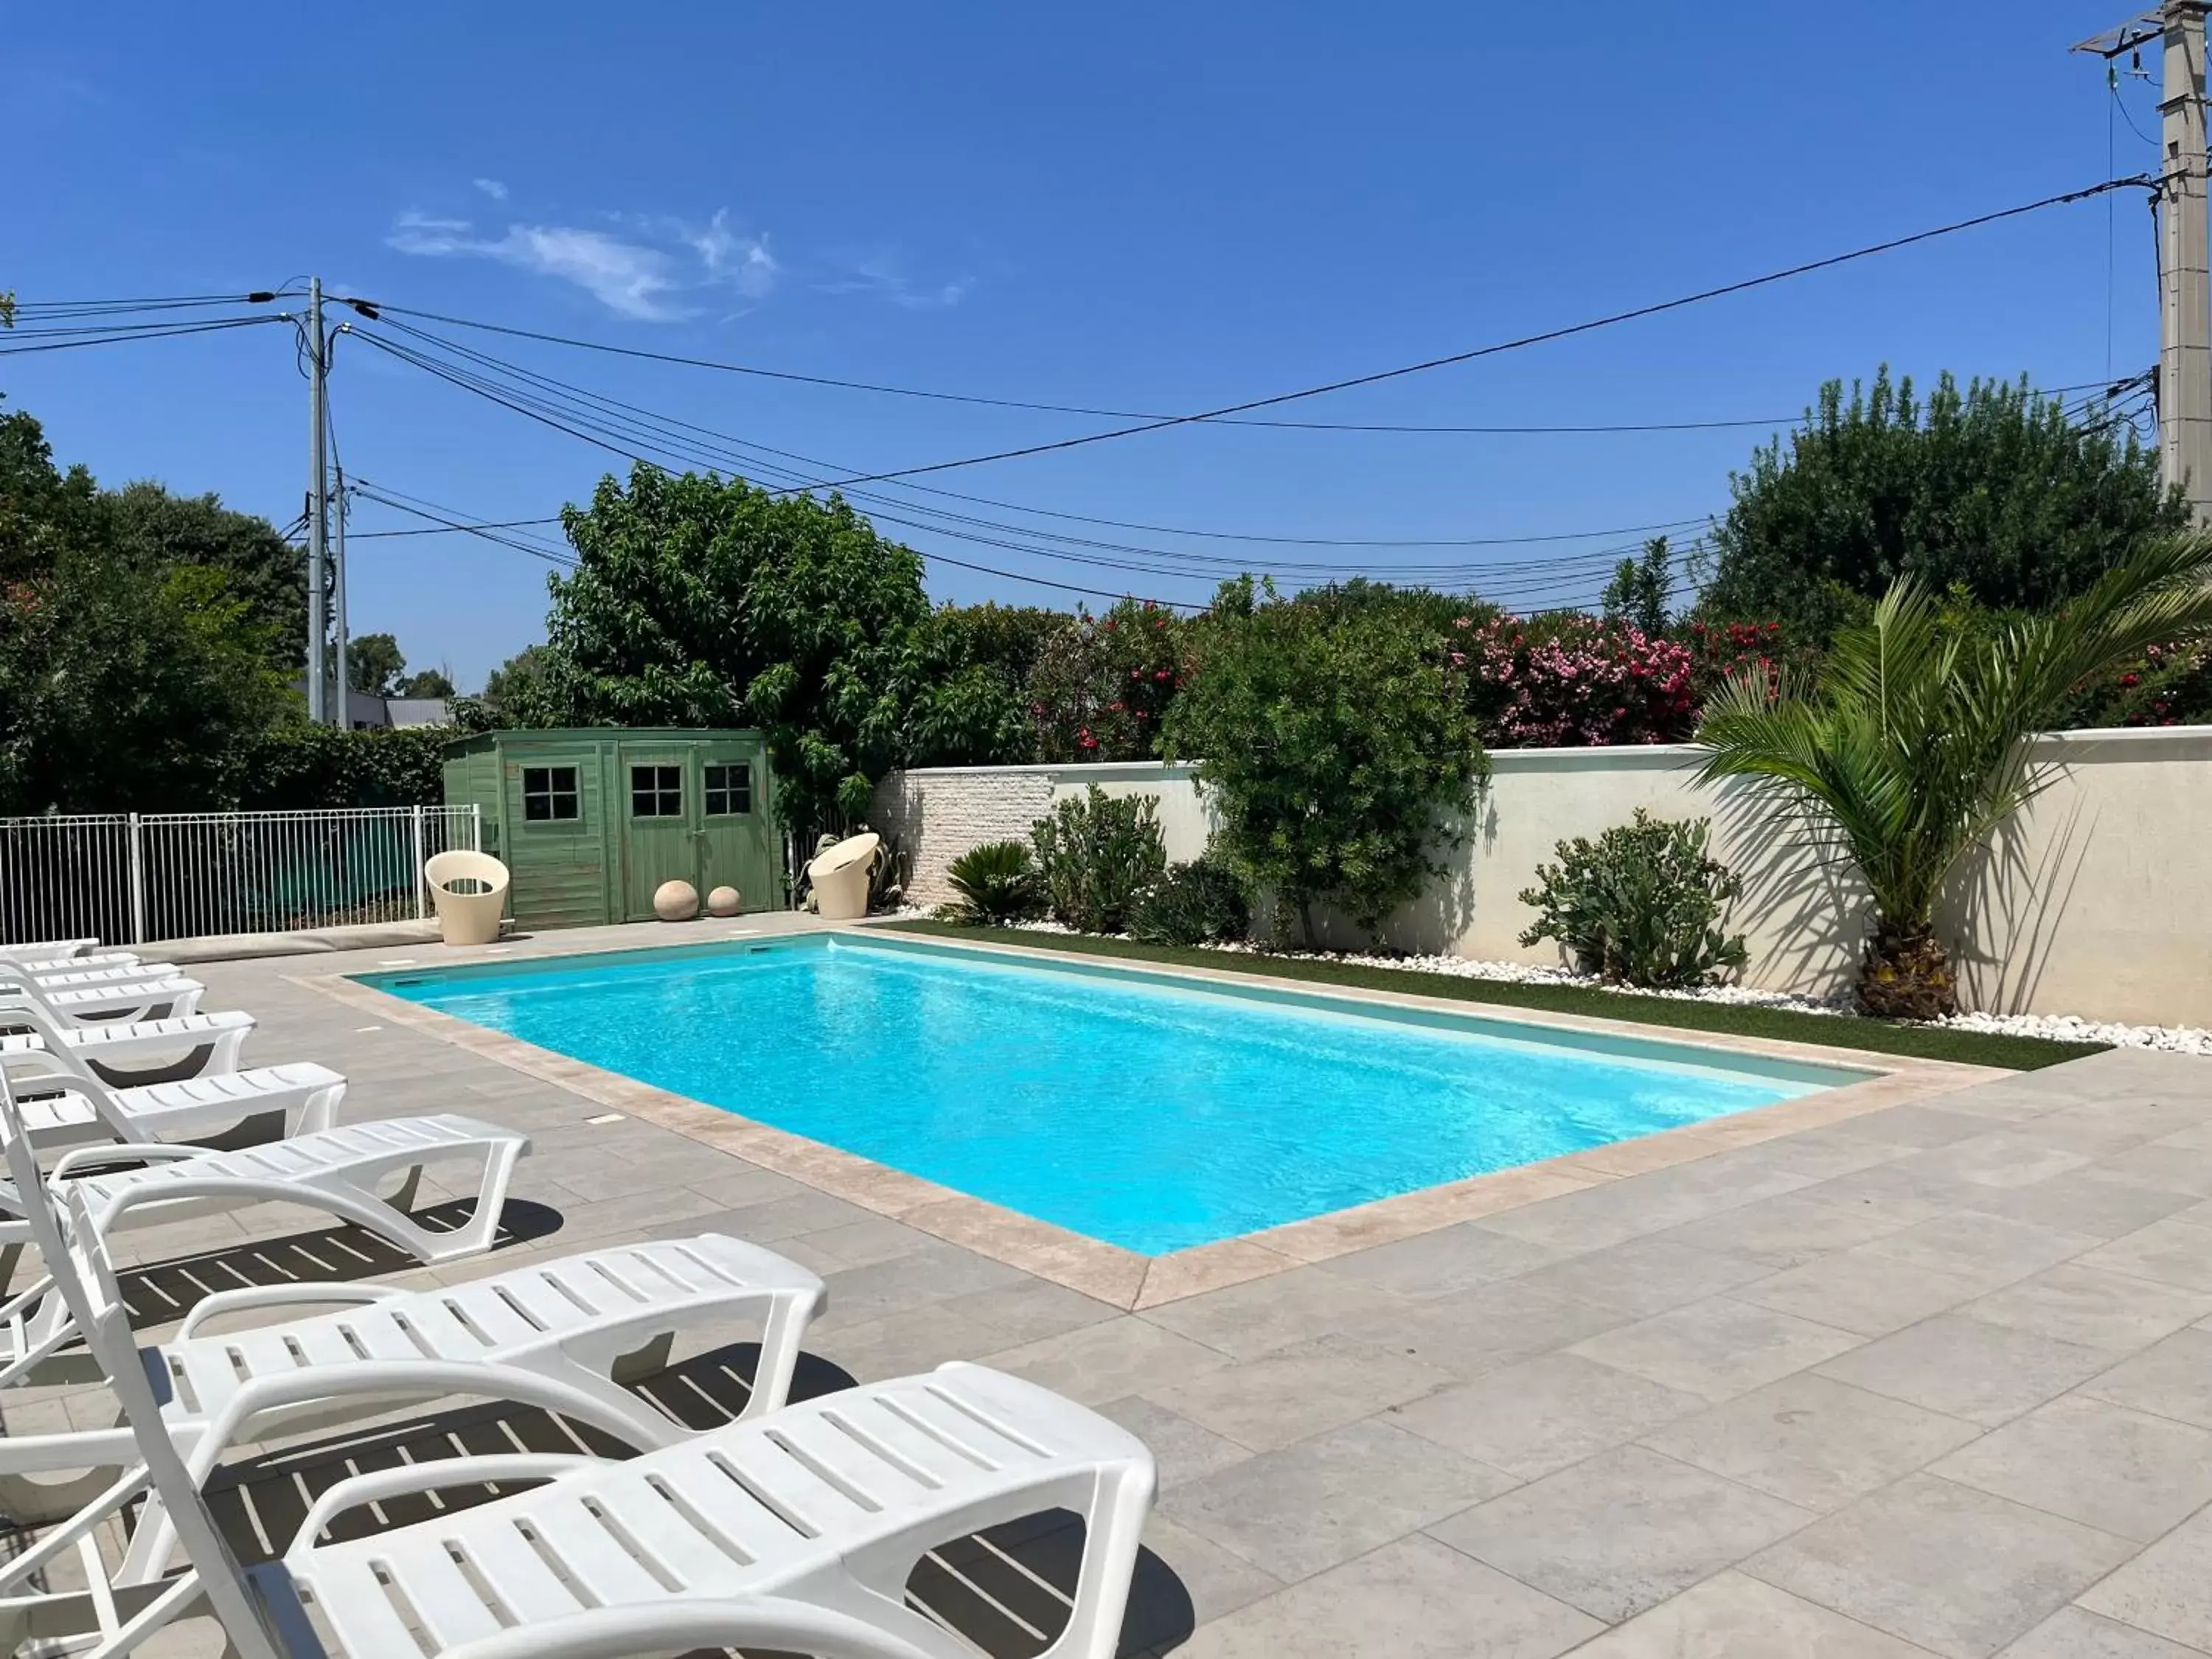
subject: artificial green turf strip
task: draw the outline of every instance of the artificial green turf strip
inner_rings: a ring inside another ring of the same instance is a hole
[[[1947,1030],[1764,1007],[1643,996],[1570,985],[1487,981],[1409,969],[1379,968],[1297,956],[1259,955],[1151,945],[1118,937],[1072,935],[916,920],[878,924],[894,930],[1173,965],[1189,966],[1554,1012],[2016,1070],[2034,1070],[2102,1051],[2106,1045]]]

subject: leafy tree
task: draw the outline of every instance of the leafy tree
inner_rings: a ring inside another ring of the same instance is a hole
[[[1200,779],[1221,820],[1215,846],[1248,882],[1297,910],[1309,944],[1314,939],[1313,906],[1331,903],[1370,930],[1441,867],[1432,849],[1462,835],[1455,820],[1469,811],[1487,768],[1459,677],[1439,636],[1413,609],[1385,603],[1302,603],[1256,598],[1248,579],[1226,586],[1210,613],[1194,626],[1196,670],[1167,714],[1166,753],[1198,758]]]
[[[2042,611],[2084,591],[2148,536],[2186,527],[2187,505],[2158,482],[2155,458],[2123,424],[2069,422],[2058,403],[2017,386],[1974,380],[1963,393],[1947,373],[1923,406],[1909,379],[1893,384],[1885,366],[1869,389],[1855,383],[1847,404],[1840,381],[1827,382],[1802,427],[1755,453],[1747,471],[1731,477],[1732,505],[1712,534],[1713,561],[1700,605],[1708,620],[1780,620],[1792,635],[1818,641],[1865,615],[1871,600],[1906,574],[1936,592],[1960,587],[1984,607]]]
[[[1601,614],[1606,622],[1626,623],[1649,636],[1665,634],[1669,622],[1669,605],[1674,584],[1668,538],[1663,535],[1648,540],[1640,557],[1622,559],[1601,599]]]
[[[24,580],[48,570],[66,548],[89,544],[95,539],[99,511],[98,489],[89,471],[79,465],[64,474],[56,466],[40,423],[26,411],[14,410],[0,416],[0,582]]]
[[[571,575],[551,577],[549,653],[534,723],[757,726],[764,730],[779,779],[778,804],[790,827],[804,832],[848,824],[866,812],[873,781],[896,763],[904,731],[901,670],[911,631],[928,616],[918,555],[883,538],[842,498],[781,497],[737,478],[666,473],[640,465],[625,485],[611,477],[601,481],[589,508],[567,508],[562,520],[580,564]]]
[[[948,765],[1022,763],[1035,759],[1035,745],[1023,690],[1042,633],[1068,619],[1048,611],[988,605],[969,607],[943,605],[908,632],[899,661],[900,701],[906,713],[901,757],[908,765]]]
[[[405,670],[405,659],[393,635],[386,631],[355,635],[348,641],[347,669],[350,690],[366,696],[384,696],[396,695],[398,684]]]
[[[442,667],[419,671],[401,679],[392,695],[403,698],[428,699],[450,699],[456,695],[457,690],[449,674]]]
[[[259,516],[226,508],[214,493],[194,496],[173,495],[159,483],[140,482],[100,495],[100,504],[107,519],[106,541],[118,553],[144,566],[192,565],[221,571],[231,597],[242,603],[254,624],[266,632],[280,665],[295,672],[306,662],[307,570],[303,552],[287,543],[270,523]]]
[[[1758,799],[1809,828],[1814,839],[1850,860],[1866,879],[1875,922],[1856,988],[1862,1010],[1882,1017],[1927,1018],[1956,1012],[1955,983],[1948,951],[1935,932],[1936,909],[1954,871],[2052,777],[2054,768],[2034,758],[2027,738],[2048,726],[2080,684],[2157,644],[2212,641],[2212,536],[2190,535],[2154,540],[2058,611],[2023,615],[1994,626],[1961,626],[1917,579],[1900,578],[1876,605],[1869,623],[1845,629],[1832,641],[1815,683],[1785,676],[1778,696],[1759,677],[1736,677],[1717,691],[1699,729],[1704,781],[1746,778]]]
[[[234,805],[251,779],[263,737],[295,718],[297,701],[286,684],[297,648],[289,649],[267,577],[292,556],[266,522],[222,509],[213,497],[177,498],[151,484],[103,493],[83,466],[58,469],[39,422],[24,411],[0,415],[0,811],[177,810]],[[303,598],[295,638],[304,635]]]
[[[1109,761],[1150,758],[1156,753],[1164,719],[1184,680],[1183,638],[1186,624],[1175,613],[1152,602],[1125,598],[1101,617],[1083,611],[1044,639],[1030,676],[1027,691],[1039,758],[1049,762]]]
[[[0,589],[0,811],[19,812],[220,809],[237,800],[255,738],[286,718],[292,701],[266,631],[254,623],[250,605],[230,595],[225,573],[201,566],[149,567],[97,547],[64,549],[44,573]]]
[[[480,700],[495,724],[524,724],[535,702],[542,703],[542,688],[550,653],[548,646],[533,643],[489,672]]]

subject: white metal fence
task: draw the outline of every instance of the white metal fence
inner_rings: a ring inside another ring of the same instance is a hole
[[[120,943],[380,922],[428,916],[429,896],[421,872],[427,858],[448,849],[481,850],[480,809],[471,805],[264,812],[123,814],[0,817],[0,941],[86,936]]]

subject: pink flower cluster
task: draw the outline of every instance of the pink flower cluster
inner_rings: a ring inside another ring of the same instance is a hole
[[[1492,743],[1504,748],[1674,743],[1686,738],[1694,728],[1698,708],[1693,653],[1680,642],[1646,635],[1631,624],[1579,615],[1532,623],[1508,617],[1478,626],[1459,618],[1447,650],[1468,656],[1473,696]]]

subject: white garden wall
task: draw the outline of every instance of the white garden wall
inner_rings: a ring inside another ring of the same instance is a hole
[[[1963,996],[1972,1007],[2174,1024],[2212,1025],[2212,726],[2069,733],[2042,740],[2043,753],[2062,767],[2056,781],[1959,882],[1945,924],[1961,964]],[[1734,924],[1747,935],[1751,983],[1824,994],[1848,985],[1863,943],[1863,898],[1848,872],[1825,865],[1798,836],[1747,811],[1740,793],[1696,789],[1691,748],[1656,747],[1500,751],[1467,844],[1444,855],[1450,872],[1386,925],[1385,942],[1401,948],[1493,959],[1557,961],[1556,951],[1517,943],[1532,914],[1516,897],[1559,840],[1595,836],[1644,805],[1662,817],[1712,817],[1716,854],[1747,878]],[[950,898],[944,870],[962,851],[986,841],[1021,837],[1054,800],[1096,781],[1110,793],[1155,794],[1171,860],[1188,860],[1204,848],[1207,823],[1189,767],[1135,764],[921,769],[888,779],[876,794],[875,827],[899,833],[913,860],[912,896],[925,905]],[[1334,923],[1331,942],[1361,943],[1353,929]]]

